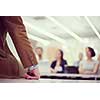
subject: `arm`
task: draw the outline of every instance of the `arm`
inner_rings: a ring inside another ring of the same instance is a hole
[[[52,73],[56,73],[56,70],[52,68],[50,68],[50,72]]]
[[[50,72],[52,73],[56,73],[57,71],[55,69],[56,63],[57,62],[53,61],[50,67]]]
[[[79,70],[79,74],[85,74],[85,71],[83,67],[84,63],[82,60],[79,65],[79,69],[77,70]]]
[[[31,46],[31,43],[30,43],[28,38],[27,35],[25,27],[21,18],[22,17],[16,16],[5,16],[4,18],[3,16],[4,23],[6,28],[9,33],[14,44],[18,54],[20,58],[22,63],[24,66],[24,68],[30,67],[30,66],[38,64],[37,63],[37,61],[35,55]]]
[[[86,74],[96,74],[98,70],[99,66],[99,64],[95,64],[94,69],[91,71],[85,71]]]
[[[81,67],[83,66],[81,64],[79,68],[79,73],[82,74],[96,74],[97,70],[98,72],[99,64],[95,64],[94,69],[90,71],[85,70]]]
[[[67,67],[68,63],[66,59],[65,61],[65,63],[64,67]]]
[[[84,74],[85,72],[85,71],[82,66],[83,65],[80,65],[78,70],[79,70],[80,75],[81,74]]]

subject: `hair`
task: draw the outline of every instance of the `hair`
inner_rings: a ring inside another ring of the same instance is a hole
[[[36,49],[40,49],[43,53],[43,48],[41,47],[36,47]],[[39,56],[39,60],[43,59],[42,58],[42,55],[37,55]]]
[[[61,55],[61,60],[65,59],[63,58],[64,54],[62,50],[61,49],[57,49],[60,51]]]
[[[43,48],[41,47],[36,47],[36,49],[40,49],[43,53]]]
[[[89,47],[87,47],[91,53],[91,57],[94,57],[96,54],[93,48]]]

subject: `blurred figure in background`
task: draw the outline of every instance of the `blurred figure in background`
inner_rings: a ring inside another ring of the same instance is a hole
[[[36,47],[35,49],[36,57],[38,61],[38,62],[43,59],[43,48],[41,47]]]
[[[49,73],[51,71],[49,69],[50,65],[49,60],[46,58],[45,60],[44,56],[44,52],[42,51],[44,51],[42,47],[36,47],[35,50],[35,52],[38,63],[40,73]]]
[[[56,54],[56,60],[52,62],[51,67],[50,65],[50,69],[51,73],[64,73],[65,69],[66,65],[67,67],[67,62],[68,61],[64,60],[63,55],[64,57],[63,51],[59,49]]]
[[[79,53],[78,57],[78,61],[75,61],[73,66],[78,67],[79,67],[80,62],[83,60],[83,53]]]
[[[90,47],[87,47],[86,50],[86,55],[87,59],[83,61],[80,62],[79,71],[80,74],[96,74],[98,72],[99,64],[99,63],[92,58],[96,55],[94,49]]]

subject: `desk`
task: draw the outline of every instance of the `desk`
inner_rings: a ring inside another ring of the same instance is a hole
[[[90,75],[76,74],[54,74],[48,73],[50,74],[46,73],[42,73],[41,76],[41,78],[48,79],[60,79],[67,80],[65,79],[69,80],[67,79],[78,80],[100,80],[100,75]]]
[[[27,80],[23,78],[17,79],[0,79],[0,83],[100,83],[100,75],[88,75],[74,74],[57,74],[45,73],[41,73],[41,78],[38,80]]]

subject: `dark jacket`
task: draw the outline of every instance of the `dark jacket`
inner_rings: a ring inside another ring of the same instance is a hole
[[[67,61],[63,59],[61,62],[60,66],[62,67],[62,71],[58,71],[57,73],[64,73],[65,71],[65,65],[67,65]],[[53,69],[55,69],[57,61],[55,61],[57,60],[53,61],[50,67]]]

